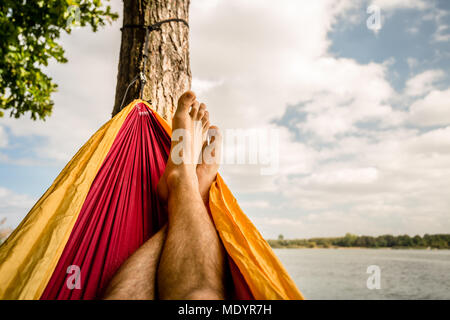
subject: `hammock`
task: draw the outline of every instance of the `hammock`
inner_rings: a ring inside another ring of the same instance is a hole
[[[127,258],[166,223],[167,215],[159,204],[155,190],[169,155],[171,127],[147,102],[138,99],[131,103],[96,132],[67,165],[21,223],[0,248],[0,299],[100,299],[114,273]],[[227,284],[232,290],[234,299],[303,299],[301,294],[267,243],[242,211],[222,178],[218,175],[210,190],[209,204],[213,221],[227,253],[230,277]],[[79,266],[81,286],[73,288],[66,284],[71,266]]]

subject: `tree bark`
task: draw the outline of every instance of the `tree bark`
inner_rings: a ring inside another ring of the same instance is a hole
[[[147,78],[143,93],[143,100],[150,101],[160,115],[167,119],[171,119],[176,107],[177,100],[181,94],[191,87],[191,75],[189,59],[189,31],[187,26],[180,22],[170,22],[161,25],[161,29],[150,32],[148,39],[148,59],[145,74]],[[127,87],[143,68],[145,30],[140,28],[123,28],[116,89],[115,103],[112,114],[113,116],[118,113]],[[131,24],[140,25],[150,25],[163,20],[174,18],[179,18],[188,21],[189,7],[189,0],[124,0],[123,15],[123,25]],[[141,83],[139,79],[135,84],[130,87],[124,102],[124,107],[134,99],[138,98]]]

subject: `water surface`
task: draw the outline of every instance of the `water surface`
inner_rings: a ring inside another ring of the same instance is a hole
[[[378,249],[273,249],[299,288],[307,299],[450,299],[450,250],[400,250]],[[367,289],[367,279],[372,275],[367,273],[367,268],[371,265],[379,266],[381,273],[381,289]]]

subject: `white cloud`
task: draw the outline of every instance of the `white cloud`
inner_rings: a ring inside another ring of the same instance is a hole
[[[307,72],[310,77],[308,86],[305,83],[306,93],[310,86],[312,93],[304,95],[305,100],[309,99],[302,110],[309,113],[305,122],[298,125],[302,132],[315,134],[321,141],[334,141],[336,135],[354,132],[357,130],[356,123],[380,119],[386,122],[398,123],[401,119],[399,114],[393,110],[387,103],[394,95],[393,90],[386,79],[387,66],[383,64],[375,64],[361,65],[352,60],[344,59],[324,58],[315,62]],[[334,76],[325,78],[318,75],[329,74]]]
[[[408,9],[417,9],[422,10],[427,8],[431,5],[430,4],[423,0],[372,0],[371,4],[379,6],[382,10]]]
[[[450,28],[449,21],[448,17],[450,13],[448,11],[437,9],[435,9],[433,13],[432,18],[435,22],[437,27],[435,32],[433,36],[433,40],[437,42],[448,42],[450,39]]]
[[[337,19],[360,3],[349,1],[316,1],[307,3],[296,1],[284,1],[283,5],[275,6],[269,1],[255,1],[244,4],[233,1],[223,2],[209,10],[198,11],[192,10],[191,17],[192,40],[191,42],[193,74],[200,78],[217,79],[219,74],[224,83],[205,92],[202,98],[207,102],[212,111],[212,122],[224,127],[244,127],[265,125],[269,120],[282,115],[287,103],[296,104],[300,99],[304,101],[312,101],[308,107],[312,109],[307,124],[302,128],[317,134],[322,140],[332,140],[336,134],[353,130],[355,122],[388,116],[392,111],[384,103],[392,94],[392,90],[385,76],[387,66],[382,64],[361,65],[350,59],[332,57],[327,51],[330,43],[327,37]],[[336,109],[332,106],[344,104],[350,100],[354,101],[350,108]]]
[[[276,226],[282,226],[284,227],[289,226],[298,227],[304,225],[304,224],[301,220],[297,219],[278,218],[274,218],[264,217],[262,218],[258,218],[254,220],[259,224],[264,225],[270,225],[271,227]]]
[[[329,171],[326,171],[318,173],[314,173],[307,178],[302,181],[303,183],[311,185],[322,185],[342,187],[349,184],[356,185],[375,183],[378,178],[378,173],[377,169],[372,167],[366,168],[346,168]]]
[[[438,154],[443,155],[450,153],[450,121],[448,121],[449,126],[424,133],[423,135],[414,136],[410,139],[406,145],[407,150],[416,153],[432,155]]]
[[[3,148],[7,146],[8,144],[8,137],[6,132],[2,125],[1,127],[0,125],[0,148]]]
[[[288,203],[297,209],[299,219],[303,221],[304,228],[296,230],[305,236],[338,235],[350,231],[358,233],[377,234],[390,232],[400,233],[407,229],[409,233],[446,232],[450,226],[447,215],[450,204],[450,199],[447,195],[450,185],[450,126],[421,134],[417,131],[404,129],[390,130],[381,134],[375,132],[369,133],[370,138],[354,137],[338,140],[334,146],[329,148],[327,152],[322,152],[317,159],[317,166],[303,177],[289,177],[280,187]],[[288,235],[295,236],[294,229]]]
[[[266,201],[243,201],[239,203],[240,207],[245,209],[248,208],[255,208],[259,209],[268,208],[270,207],[270,204]]]
[[[6,218],[5,226],[6,225],[14,228],[31,208],[36,200],[27,195],[21,194],[16,193],[6,188],[0,186],[0,220]]]
[[[224,81],[218,80],[209,80],[201,79],[194,77],[193,76],[192,82],[192,86],[191,90],[193,90],[199,98],[202,94],[213,88],[220,86],[223,82]]]
[[[448,42],[450,39],[450,27],[447,25],[439,25],[433,37],[435,41],[440,42]]]
[[[2,187],[0,187],[0,208],[14,207],[21,208],[27,208],[31,205],[33,204],[32,199],[31,200],[29,196],[15,193],[6,188]]]
[[[420,96],[429,92],[433,88],[435,83],[440,80],[445,76],[444,72],[441,70],[427,70],[415,76],[407,81],[405,89],[405,94],[413,97]]]
[[[450,124],[450,89],[444,91],[434,90],[432,91],[422,99],[417,100],[411,105],[410,110],[409,121],[414,124],[421,126],[425,126],[446,125]]]
[[[193,74],[200,79],[222,79],[223,84],[205,92],[202,98],[207,102],[212,111],[212,122],[227,127],[242,127],[263,125],[273,118],[281,115],[287,102],[298,103],[300,89],[306,98],[321,89],[314,86],[324,81],[323,72],[329,72],[326,64],[333,64],[334,58],[327,56],[327,49],[330,44],[327,35],[339,14],[352,5],[350,1],[314,1],[307,4],[296,1],[283,1],[282,5],[274,6],[272,1],[253,1],[245,2],[233,0],[221,2],[208,10],[195,10],[196,6],[194,2],[191,14],[191,58]],[[321,86],[332,86],[328,83]],[[336,80],[326,78],[332,82]],[[322,62],[316,60],[323,58]]]

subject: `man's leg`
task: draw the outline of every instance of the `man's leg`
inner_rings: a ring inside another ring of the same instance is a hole
[[[193,125],[194,121],[208,122],[204,119],[206,107],[195,102],[195,96],[191,91],[181,97],[173,122],[173,130],[183,129],[189,132],[191,136],[189,147],[193,148],[189,152],[190,158],[177,165],[169,158],[163,178],[158,187],[168,198],[168,224],[167,237],[162,252],[157,275],[159,298],[164,299],[225,299],[224,281],[225,273],[224,250],[218,236],[215,228],[209,216],[202,196],[199,190],[208,190],[217,172],[217,165],[213,165],[203,170],[208,173],[201,177],[197,177],[197,172],[203,172],[196,167],[196,161],[200,152],[195,146],[202,145],[202,136],[205,132]],[[172,150],[177,143],[172,141]]]
[[[162,276],[158,276],[159,286],[162,286],[160,296],[164,298],[209,299],[219,299],[225,296],[223,287],[224,267],[224,255],[222,246],[206,210],[208,199],[209,189],[216,176],[218,168],[218,162],[201,163],[195,167],[195,161],[192,160],[188,170],[172,170],[177,167],[169,160],[166,170],[158,186],[158,192],[163,201],[171,203],[169,212],[176,212],[183,211],[184,195],[188,195],[188,204],[185,208],[188,212],[186,221],[195,227],[186,233],[183,229],[183,219],[179,219],[180,214],[174,214],[177,218],[168,218],[172,222],[170,244],[165,255],[165,266],[161,268]],[[167,232],[166,227],[164,227],[135,252],[120,268],[111,281],[105,293],[104,299],[155,299],[156,272]],[[196,148],[204,142],[209,125],[209,119],[206,106],[195,101],[194,93],[187,93],[180,98],[178,111],[174,120],[173,128],[185,128],[192,133]],[[221,143],[221,136],[217,128],[212,127],[214,134],[212,145],[204,147],[215,160],[220,158],[220,154],[216,154],[216,148],[220,153]],[[179,171],[185,173],[189,172],[189,178],[183,174],[179,177],[182,183],[178,184],[174,174],[170,175],[171,179],[170,198],[167,183],[169,173],[175,173]],[[169,280],[173,273],[181,278],[181,282]],[[190,257],[190,263],[182,266],[179,259],[184,259]],[[190,150],[192,158],[198,156],[199,150]],[[204,250],[203,254],[198,251],[198,258],[190,254],[199,250]],[[194,128],[193,121],[199,121],[202,126]],[[191,269],[193,276],[185,273],[183,269]],[[174,250],[183,249],[183,254],[177,255]],[[192,105],[194,112],[187,113]],[[181,241],[180,246],[172,246]],[[178,193],[181,197],[175,197]],[[206,259],[205,263],[201,262]]]
[[[156,272],[162,248],[166,235],[167,227],[165,226],[148,240],[135,252],[127,259],[114,276],[108,286],[103,299],[120,300],[124,299],[141,300],[150,300],[155,299],[156,276]]]

